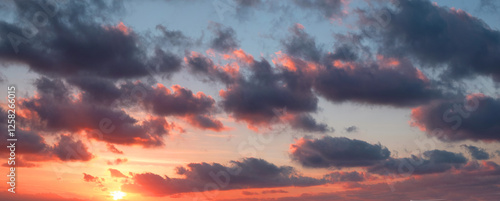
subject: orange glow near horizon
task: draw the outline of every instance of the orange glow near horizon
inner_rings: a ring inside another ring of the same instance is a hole
[[[126,193],[119,191],[113,191],[111,192],[110,193],[110,194],[113,198],[113,200],[120,200],[127,195]]]

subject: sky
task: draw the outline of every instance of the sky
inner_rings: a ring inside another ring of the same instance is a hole
[[[106,0],[70,1],[37,1],[24,0],[0,2],[0,83],[1,137],[2,174],[10,174],[10,168],[15,167],[15,193],[10,192],[9,176],[1,182],[0,200],[59,200],[143,200],[147,201],[166,200],[268,201],[319,200],[498,200],[500,196],[500,45],[500,3],[490,0],[465,1],[391,0],[297,0],[283,1],[261,0],[185,0],[117,1]],[[7,164],[10,153],[7,128],[10,86],[15,86],[16,165]]]

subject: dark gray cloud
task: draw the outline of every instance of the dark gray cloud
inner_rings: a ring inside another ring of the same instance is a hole
[[[421,157],[413,156],[409,158],[391,158],[378,164],[368,168],[369,172],[382,175],[394,174],[403,175],[411,174],[420,175],[425,174],[440,173],[448,171],[454,168],[458,169],[465,165],[468,160],[460,153],[455,153],[442,150],[433,150],[429,151],[425,151]]]
[[[331,61],[339,60],[342,61],[346,61],[350,62],[360,60],[363,55],[362,53],[371,55],[371,53],[366,46],[361,45],[361,41],[365,38],[361,35],[351,33],[346,35],[342,34],[336,34],[335,37],[337,41],[334,45],[334,49],[333,53],[325,55]]]
[[[56,157],[57,156],[60,160],[65,161],[88,161],[95,157],[94,156],[93,154],[89,152],[88,147],[80,140],[76,140],[72,137],[68,135],[61,135],[59,138],[58,142],[53,146],[52,150]]]
[[[449,163],[464,164],[468,161],[467,160],[461,153],[455,153],[442,150],[430,150],[432,151],[427,151],[423,153],[424,157],[428,158],[429,161],[436,163]]]
[[[16,161],[16,166],[23,166],[23,164],[28,165],[25,167],[38,167],[38,162],[51,161],[56,160],[65,162],[72,161],[87,161],[91,160],[95,157],[91,152],[88,146],[81,141],[69,135],[60,135],[56,138],[56,142],[52,145],[48,144],[43,137],[35,132],[18,129],[16,133],[16,137],[19,141],[23,140],[23,143],[16,143],[16,153],[20,154],[19,161]],[[8,152],[8,149],[4,150]]]
[[[297,24],[290,28],[291,36],[281,41],[284,48],[285,53],[295,57],[302,58],[306,60],[318,62],[323,54],[322,49],[316,42],[314,38],[305,32],[303,25]]]
[[[436,137],[442,140],[447,141],[471,140],[494,141],[500,140],[500,99],[485,96],[481,94],[471,94],[467,97],[445,100],[435,101],[426,105],[418,107],[412,110],[412,117],[413,125],[418,127],[425,131],[430,136]]]
[[[145,91],[144,97],[139,99],[146,108],[156,114],[164,116],[187,115],[205,114],[213,111],[215,106],[215,100],[209,96],[201,92],[196,94],[190,90],[177,85],[172,86],[172,89],[168,89],[162,85],[158,85],[152,88],[147,86],[140,87],[151,91]],[[141,85],[141,83],[134,84],[130,83],[126,83],[128,84],[121,87],[127,90],[131,90],[138,85]]]
[[[209,164],[207,163],[191,163],[184,167],[177,167],[177,174],[182,178],[171,178],[167,176],[163,177],[153,173],[134,174],[133,179],[133,183],[122,185],[122,191],[131,192],[154,196],[164,196],[187,192],[213,190],[214,186],[206,187],[207,184],[213,184],[218,190],[276,187],[297,186],[299,187],[321,185],[329,182],[327,180],[301,176],[293,167],[287,166],[277,166],[261,159],[251,158],[246,158],[241,161],[231,161],[231,166],[226,166],[216,163]]]
[[[168,134],[168,131],[173,128],[173,124],[168,122],[163,118],[154,117],[140,123],[122,110],[111,107],[95,104],[72,98],[70,90],[65,83],[57,79],[53,80],[43,77],[35,81],[38,93],[38,96],[24,100],[19,104],[34,113],[34,114],[28,122],[31,129],[38,131],[53,133],[64,132],[76,132],[84,130],[89,131],[89,137],[104,141],[111,143],[124,144],[139,144],[146,147],[163,145],[163,136]],[[114,128],[104,135],[100,132],[103,119],[109,123],[108,127],[105,126],[104,130]],[[74,121],[74,117],[78,117],[78,121]]]
[[[171,116],[184,117],[194,126],[204,129],[222,130],[223,126],[221,122],[212,116],[216,111],[215,99],[201,92],[195,94],[191,90],[175,85],[170,89],[160,84],[153,86],[140,82],[132,82],[128,81],[119,85],[107,79],[92,77],[85,77],[81,76],[68,79],[68,82],[75,86],[82,91],[82,101],[102,105],[120,106],[129,107],[139,105],[148,111],[160,116]]]
[[[401,60],[393,63],[398,67],[384,66],[383,63],[376,63],[366,64],[366,62],[360,63],[339,63],[335,66],[335,61],[327,62],[325,69],[319,70],[314,87],[319,93],[327,99],[333,102],[340,102],[351,101],[370,104],[388,105],[400,107],[414,106],[429,102],[430,101],[442,97],[442,93],[433,87],[430,81],[417,69],[407,60]]]
[[[64,129],[68,131],[75,131],[86,126],[91,126],[91,123],[86,121],[86,118],[80,118],[80,121],[75,121],[66,117],[65,114],[73,115],[77,115],[81,117],[90,116],[101,116],[99,113],[107,114],[105,113],[114,114],[108,116],[120,116],[124,113],[120,111],[111,111],[113,110],[103,108],[102,110],[80,111],[85,104],[78,105],[73,103],[70,96],[70,91],[62,80],[56,79],[52,80],[45,77],[36,80],[35,83],[39,96],[23,101],[21,104],[28,109],[35,112],[44,123],[44,126],[48,129]],[[126,121],[134,121],[132,118],[127,116]],[[99,125],[96,121],[94,125]],[[88,118],[91,119],[99,119],[97,118]]]
[[[203,55],[199,54],[192,53],[192,54],[185,57],[186,64],[188,65],[190,71],[199,76],[203,79],[207,79],[207,81],[219,81],[226,84],[230,84],[236,81],[236,77],[234,77],[238,75],[233,75],[229,72],[225,71],[221,68],[218,68],[211,59]]]
[[[49,144],[45,140],[42,136],[37,133],[32,131],[24,130],[20,129],[18,123],[18,127],[16,130],[16,136],[15,136],[18,141],[22,141],[25,143],[16,143],[16,153],[22,154],[35,154],[42,153],[46,153],[50,154],[51,148]],[[7,139],[10,138],[7,134],[0,136],[0,140],[4,140],[0,144],[1,146],[5,147],[10,145]],[[6,153],[11,152],[6,148],[2,149],[4,150],[0,150],[0,153]],[[7,126],[0,126],[1,129],[7,130]],[[0,107],[0,112],[4,111]],[[6,114],[5,112],[1,114]],[[6,122],[8,121],[3,121]],[[3,124],[6,125],[8,124]]]
[[[41,91],[48,90],[39,100],[31,100],[26,103],[29,108],[36,108],[35,102],[51,104],[55,107],[54,111],[48,111],[51,113],[61,110],[63,106],[75,106],[76,108],[71,107],[72,110],[81,110],[86,107],[92,108],[81,112],[89,115],[88,121],[100,121],[103,117],[105,113],[109,113],[108,118],[119,117],[118,122],[126,122],[130,124],[134,124],[136,120],[126,114],[121,108],[128,108],[138,106],[158,116],[172,116],[183,118],[189,123],[194,126],[203,129],[210,129],[218,131],[225,129],[221,122],[212,116],[216,111],[215,99],[201,92],[195,93],[188,89],[175,85],[170,89],[160,84],[153,86],[148,85],[141,82],[135,82],[127,81],[119,85],[107,79],[95,77],[81,76],[69,78],[67,82],[72,85],[65,84],[62,80],[57,80],[51,81],[47,78],[41,78],[36,82],[37,86]],[[81,101],[70,101],[70,92],[74,85],[81,93]],[[150,128],[158,128],[166,130],[174,128],[175,124],[167,123],[163,125],[156,124]],[[56,121],[49,121],[48,127],[55,126],[65,122],[61,120]],[[57,105],[50,99],[55,99],[55,101],[64,102],[65,104]],[[158,121],[152,121],[148,123],[161,123]],[[45,110],[39,109],[39,112],[44,113]],[[39,117],[44,117],[47,115],[43,115]],[[50,90],[58,90],[52,92]]]
[[[229,85],[228,89],[221,94],[222,100],[221,105],[224,110],[229,113],[238,120],[242,120],[254,125],[267,124],[277,117],[275,111],[286,110],[286,114],[299,115],[311,112],[316,112],[318,108],[318,98],[313,94],[312,89],[306,86],[311,84],[290,77],[295,75],[286,76],[274,71],[273,67],[265,60],[255,61],[250,65],[251,71],[247,77],[241,77],[234,83]],[[316,123],[312,118],[302,119],[299,116],[297,120],[291,124],[306,130],[326,130],[325,125]]]
[[[253,126],[276,123],[279,116],[276,111],[285,110],[287,115],[293,116],[285,120],[294,128],[309,132],[328,132],[334,130],[325,124],[316,122],[308,113],[317,111],[317,107],[318,99],[311,90],[312,80],[308,79],[302,79],[300,74],[293,72],[284,72],[276,70],[267,60],[255,61],[251,55],[242,56],[245,52],[238,52],[240,65],[248,66],[248,71],[233,71],[216,66],[211,59],[195,52],[185,59],[192,72],[208,77],[209,80],[221,82],[227,85],[227,89],[222,91],[220,95],[223,99],[219,104],[225,111],[233,116],[237,120],[242,120]]]
[[[16,153],[20,156],[16,156],[16,166],[21,167],[38,167],[37,161],[38,162],[57,160],[62,161],[88,161],[94,158],[94,156],[90,151],[87,145],[80,140],[75,139],[69,135],[59,135],[53,145],[48,144],[43,136],[35,129],[23,124],[17,123],[15,134],[15,138],[21,143],[15,142]],[[2,141],[0,144],[5,147],[9,146],[11,142],[6,140],[10,138],[7,134],[0,136]],[[25,116],[21,115],[16,117],[16,122],[26,122]],[[8,122],[5,114],[4,116],[0,117],[0,121]],[[7,130],[7,124],[0,125],[0,129]],[[0,153],[9,153],[9,149],[2,149]],[[7,112],[2,108],[0,108],[0,113],[7,114]]]
[[[473,159],[480,160],[486,160],[490,159],[490,154],[485,151],[486,150],[472,145],[462,145],[462,147],[466,148],[468,153],[472,156]]]
[[[187,122],[194,126],[198,128],[204,129],[208,129],[216,131],[221,131],[225,129],[225,128],[221,121],[210,116],[204,115],[188,115],[187,117],[186,115],[187,121]]]
[[[334,129],[323,123],[318,123],[313,117],[308,114],[302,114],[300,115],[296,115],[291,121],[290,119],[290,124],[293,128],[309,132],[318,132],[323,133],[328,132],[332,132],[335,130]]]
[[[400,0],[395,2],[395,9],[385,8],[361,17],[365,22],[380,25],[378,31],[371,29],[366,30],[367,34],[381,42],[380,51],[388,55],[406,56],[417,59],[424,67],[437,68],[446,67],[446,71],[441,76],[445,78],[461,78],[479,75],[491,76],[496,82],[500,81],[500,69],[498,65],[500,61],[500,32],[491,28],[482,20],[470,15],[463,10],[438,6],[427,0],[422,1]],[[375,13],[384,13],[384,20],[366,16],[380,16]]]
[[[76,77],[72,77],[67,80],[68,83],[72,85],[77,87],[82,93],[82,101],[89,102],[101,105],[109,105],[118,100],[122,96],[124,92],[119,89],[114,82],[108,79],[96,77],[84,76],[80,76]]]
[[[168,75],[179,70],[181,66],[181,58],[163,49],[156,47],[151,55],[147,54],[148,43],[154,44],[121,23],[117,25],[108,23],[109,19],[103,14],[118,13],[122,7],[120,1],[111,2],[97,1],[57,2],[49,7],[50,12],[43,10],[36,1],[16,1],[16,19],[33,19],[33,15],[39,11],[47,15],[46,23],[34,23],[26,21],[0,21],[0,36],[5,39],[0,42],[0,59],[4,62],[22,63],[28,65],[32,71],[47,75],[83,75],[112,78],[125,78],[146,76],[151,73]]]
[[[139,82],[133,83],[129,82],[119,87],[126,94],[137,94],[138,98],[133,98],[132,102],[136,101],[144,107],[148,111],[160,116],[176,116],[185,118],[187,122],[196,127],[203,129],[211,129],[216,131],[220,131],[224,129],[223,123],[213,117],[216,112],[216,106],[215,101],[212,97],[207,95],[202,92],[194,93],[188,89],[175,84],[171,90],[160,84],[155,87],[151,87]],[[143,91],[138,91],[134,89],[140,89]]]
[[[282,74],[288,82],[300,83],[302,88],[312,88],[320,95],[333,102],[342,102],[351,101],[366,104],[386,105],[400,107],[405,107],[419,105],[444,96],[442,92],[436,88],[435,84],[430,80],[406,58],[395,58],[382,55],[373,56],[367,47],[363,46],[360,41],[367,37],[360,35],[335,35],[338,41],[332,54],[325,52],[316,43],[314,38],[305,32],[299,24],[291,28],[292,35],[282,42],[287,54],[285,58],[290,61],[282,65],[288,65]],[[292,68],[289,63],[294,63]]]
[[[224,52],[228,52],[234,50],[239,47],[239,43],[236,37],[236,32],[230,27],[225,27],[224,25],[217,23],[212,23],[209,27],[209,29],[213,32],[214,36],[214,37],[210,42],[210,48],[211,48],[218,51]]]
[[[313,139],[301,138],[296,143],[291,145],[290,152],[291,159],[306,167],[319,168],[324,168],[335,167],[339,168],[348,167],[360,167],[373,165],[390,157],[390,151],[385,147],[379,144],[371,144],[360,140],[350,139],[343,137],[334,137],[326,136],[319,139]]]
[[[345,131],[349,133],[357,132],[358,131],[358,127],[356,126],[352,126],[345,128]]]
[[[20,126],[19,122],[23,120],[22,116],[17,115],[15,120],[19,123],[16,124],[15,138],[19,140],[17,141],[21,141],[24,143],[16,143],[16,153],[22,155],[27,154],[50,153],[51,149],[50,145],[48,145],[43,137],[37,133],[31,130],[24,130],[27,128],[24,126]],[[8,129],[7,124],[8,117],[7,116],[7,110],[0,106],[0,113],[5,115],[0,115],[0,122],[5,122],[2,124],[0,124],[0,129],[6,132],[0,136],[0,146],[5,147],[10,146],[10,142],[6,140],[11,138],[7,132]],[[0,153],[10,153],[10,149],[5,148],[1,150],[0,149]]]

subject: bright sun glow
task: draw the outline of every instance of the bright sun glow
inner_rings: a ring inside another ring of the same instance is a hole
[[[126,196],[126,193],[119,191],[113,191],[111,193],[110,191],[110,195],[114,198],[112,199],[115,200],[123,199],[124,196]]]

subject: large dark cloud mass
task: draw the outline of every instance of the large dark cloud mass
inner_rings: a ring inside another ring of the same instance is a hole
[[[284,74],[274,68],[267,60],[263,59],[257,61],[250,55],[241,50],[237,50],[228,55],[230,57],[236,59],[238,63],[247,68],[243,70],[215,65],[211,59],[195,52],[185,59],[190,69],[195,73],[209,77],[209,80],[223,82],[228,88],[220,91],[219,95],[224,99],[219,103],[221,107],[234,118],[239,121],[244,121],[253,127],[264,126],[277,122],[281,115],[286,116],[282,120],[287,122],[294,128],[301,130],[312,132],[327,132],[333,130],[325,124],[316,122],[317,121],[308,114],[318,112],[318,99],[311,89],[311,80],[301,80],[298,74]],[[277,111],[286,111],[285,114],[277,114]]]
[[[18,126],[13,137],[19,141],[13,142],[6,141],[10,138],[7,134],[1,136],[2,141],[1,145],[6,147],[10,145],[10,143],[15,143],[16,158],[17,158],[15,165],[19,167],[37,167],[36,162],[51,161],[88,161],[94,158],[94,156],[90,151],[89,147],[80,140],[68,135],[60,135],[56,138],[56,142],[52,145],[46,142],[44,137],[37,132],[36,130],[24,129]],[[3,149],[0,153],[10,153],[10,149]],[[15,119],[18,121],[23,121],[24,116],[19,116]],[[7,130],[6,124],[0,125],[0,129]],[[6,115],[6,111],[0,107],[0,112]],[[0,120],[6,120],[3,122],[7,122],[7,118],[0,117]]]
[[[26,64],[36,72],[48,75],[85,75],[112,78],[137,77],[148,75],[152,72],[163,74],[169,74],[179,70],[182,61],[179,57],[160,48],[156,47],[152,54],[148,54],[147,45],[147,40],[121,23],[117,25],[104,23],[106,18],[102,14],[116,13],[123,7],[119,1],[112,3],[100,1],[91,2],[87,1],[64,2],[54,1],[50,3],[24,0],[15,2],[17,19],[34,19],[33,15],[41,11],[44,15],[32,21],[0,21],[0,36],[4,39],[0,43],[0,58],[4,62],[10,62]],[[42,8],[39,4],[46,5]]]
[[[26,153],[31,154],[41,152],[48,149],[49,147],[42,136],[34,132],[20,129],[19,130],[19,126],[16,133],[16,137],[21,140],[27,143],[17,144],[16,148],[16,152],[24,154]],[[9,146],[8,138],[12,138],[7,133],[8,128],[7,124],[8,120],[8,115],[0,115],[0,121],[6,123],[0,124],[0,129],[6,132],[0,136],[1,143],[0,145],[4,147]],[[0,114],[7,114],[7,110],[0,106]],[[9,149],[2,149],[1,152],[9,152]],[[18,116],[17,121],[21,120]]]
[[[172,122],[167,122],[165,117],[172,116],[184,119],[193,126],[204,129],[211,129],[217,131],[224,129],[222,123],[211,115],[216,111],[214,99],[201,92],[194,93],[187,89],[176,85],[169,89],[160,84],[154,87],[138,82],[127,82],[117,85],[105,79],[85,77],[74,78],[66,82],[59,79],[51,79],[43,77],[34,81],[38,91],[38,96],[23,100],[21,104],[27,109],[31,111],[26,121],[32,128],[46,132],[78,132],[85,131],[89,137],[111,143],[124,144],[138,144],[148,147],[163,146],[163,137],[173,130],[183,132],[184,130]],[[138,106],[156,115],[140,121],[126,113],[122,108],[128,108]],[[74,97],[74,89],[82,91]],[[79,117],[78,121],[74,120],[75,115]],[[72,83],[72,86],[66,83]],[[109,128],[109,131],[104,131]]]
[[[368,35],[380,38],[381,43],[380,50],[391,55],[406,56],[417,59],[425,67],[439,68],[446,65],[446,70],[441,76],[448,78],[457,78],[470,77],[476,75],[484,75],[493,77],[496,81],[500,81],[500,56],[500,32],[491,28],[483,21],[460,9],[441,7],[426,0],[400,0],[395,1],[396,9],[384,9],[378,12],[385,14],[383,20],[369,17],[365,18],[372,23],[381,24],[379,32],[367,31]],[[371,13],[367,16],[378,16]]]
[[[160,118],[152,118],[144,122],[140,123],[134,118],[130,116],[122,110],[94,104],[76,99],[72,99],[70,91],[62,80],[55,79],[53,80],[43,77],[34,82],[39,92],[38,96],[22,101],[21,105],[32,112],[28,117],[31,129],[46,132],[71,132],[73,133],[83,131],[88,132],[89,137],[113,143],[124,144],[139,144],[145,146],[159,146],[163,144],[162,140],[162,136],[166,135],[173,125]],[[116,125],[110,126],[105,126],[105,130],[112,127],[116,129],[102,132],[103,121],[110,123],[112,122]],[[78,116],[78,121],[73,118]],[[158,128],[164,128],[159,130]]]
[[[352,66],[352,68],[339,68],[334,66],[336,61],[332,61],[333,65],[329,65],[324,69],[319,71],[317,79],[315,83],[315,89],[326,98],[334,102],[339,102],[352,101],[362,103],[398,106],[398,107],[419,105],[442,96],[440,91],[433,88],[430,82],[407,60],[393,62],[397,64],[395,68],[385,66],[375,63],[366,65],[361,63],[345,64],[347,66]]]
[[[129,101],[143,106],[144,109],[160,116],[171,116],[184,117],[192,125],[204,129],[211,129],[217,131],[221,131],[224,127],[221,122],[212,116],[216,111],[215,99],[201,92],[194,93],[190,90],[175,84],[171,90],[160,84],[152,87],[139,82],[133,83],[129,82],[120,86],[120,91],[124,94],[134,94],[138,97],[130,97],[130,99],[122,99],[121,101],[125,103]]]
[[[480,160],[485,160],[490,159],[490,154],[484,149],[471,145],[462,145],[462,147],[466,148],[469,153],[472,157],[473,159]]]
[[[316,43],[314,38],[305,32],[301,25],[295,25],[290,29],[291,35],[282,43],[288,56],[284,56],[284,62],[279,63],[279,65],[287,66],[287,70],[295,71],[283,74],[290,80],[302,79],[302,88],[310,87],[328,100],[335,102],[351,101],[361,103],[403,107],[423,104],[443,96],[442,92],[436,88],[430,80],[406,58],[395,58],[379,55],[374,58],[363,56],[364,49],[350,37],[344,36],[339,36],[340,43],[333,53],[327,53]]]
[[[50,147],[42,136],[37,133],[32,131],[24,130],[18,128],[16,132],[16,136],[19,141],[23,141],[25,143],[16,143],[16,153],[23,154],[34,154],[46,152],[50,152]],[[4,147],[8,146],[11,144],[6,140],[11,137],[6,133],[0,137],[2,141],[0,145]],[[0,129],[7,131],[7,124],[2,124],[4,125],[0,125]],[[6,148],[1,150],[2,154],[3,153],[11,152]],[[2,110],[4,109],[0,107],[0,111],[2,114],[6,114],[6,110]],[[0,117],[0,120],[6,120],[2,122],[7,122],[7,118]],[[6,117],[8,115],[1,115]]]
[[[317,99],[310,90],[300,91],[300,86],[283,86],[280,81],[280,75],[273,72],[273,67],[265,60],[252,63],[250,67],[252,73],[247,79],[241,78],[235,85],[231,85],[229,89],[221,95],[225,99],[222,103],[224,109],[228,112],[232,113],[235,117],[245,119],[254,122],[263,122],[268,121],[274,116],[273,109],[281,109],[286,108],[288,112],[312,112],[317,110]]]
[[[221,103],[224,110],[229,113],[238,120],[243,120],[252,125],[266,124],[268,122],[272,122],[277,116],[276,111],[285,110],[287,114],[295,116],[291,121],[293,127],[308,131],[317,131],[324,132],[330,130],[325,124],[317,123],[314,119],[309,116],[296,116],[297,115],[304,115],[318,111],[318,99],[313,93],[311,89],[306,86],[311,84],[291,77],[275,72],[271,65],[265,60],[261,61],[254,61],[250,66],[251,74],[247,77],[242,77],[233,84],[229,85],[228,89],[220,94],[223,99]]]
[[[66,135],[61,135],[59,138],[58,142],[56,143],[52,149],[53,152],[60,160],[65,161],[86,161],[91,160],[94,156],[89,151],[87,146],[80,140],[76,140],[71,138],[73,137]]]
[[[413,174],[417,175],[446,172],[455,169],[461,169],[467,164],[468,160],[461,153],[457,153],[441,150],[432,150],[423,152],[421,156],[412,156],[408,158],[392,158],[388,149],[379,144],[370,144],[364,141],[358,140],[353,140],[342,137],[331,137],[327,136],[319,139],[312,139],[302,138],[290,146],[290,158],[305,167],[318,168],[326,168],[365,167],[368,172],[381,175],[409,175]],[[363,181],[367,179],[368,175],[364,175],[357,172],[334,172],[324,177],[333,181]]]
[[[168,89],[162,85],[158,85],[150,93],[146,93],[145,97],[142,99],[144,106],[153,112],[159,115],[169,116],[170,115],[188,115],[203,114],[211,112],[214,108],[215,102],[213,98],[204,94],[205,93],[200,92],[196,94],[189,90],[178,85],[172,86],[172,90]]]
[[[295,161],[306,167],[319,168],[324,168],[335,167],[339,168],[346,167],[354,167],[371,166],[390,157],[390,151],[385,147],[379,144],[372,144],[359,140],[354,140],[342,137],[331,137],[327,136],[320,139],[312,139],[302,138],[297,141],[297,143],[291,145],[290,150],[290,157]]]
[[[214,190],[224,190],[254,188],[279,187],[294,186],[302,187],[319,185],[328,183],[327,179],[318,179],[301,176],[293,167],[287,166],[277,166],[262,159],[252,158],[246,158],[241,161],[231,161],[231,166],[226,166],[216,163],[209,164],[207,163],[191,163],[184,167],[177,167],[177,174],[183,178],[171,178],[167,176],[164,177],[153,173],[147,173],[135,174],[133,177],[133,183],[123,185],[121,190],[155,196],[163,196],[187,192]]]
[[[490,97],[480,94],[471,94],[464,98],[436,101],[426,105],[418,107],[412,110],[412,115],[413,125],[417,126],[426,131],[429,136],[433,136],[445,141],[472,140],[476,141],[480,140],[485,141],[500,141],[500,99]]]
[[[286,86],[280,85],[279,76],[272,71],[272,67],[266,60],[254,63],[251,67],[252,73],[251,78],[238,80],[237,84],[230,87],[222,96],[224,100],[222,104],[225,110],[233,114],[236,118],[240,118],[256,122],[263,122],[268,121],[274,116],[273,109],[280,109],[285,108],[290,112],[304,112],[315,111],[317,108],[317,98],[310,93],[303,94]]]
[[[82,101],[86,102],[95,103],[99,105],[106,105],[128,107],[140,105],[144,109],[159,116],[174,116],[187,118],[189,123],[200,128],[206,129],[219,130],[223,129],[222,123],[218,120],[214,119],[212,115],[216,112],[216,107],[215,100],[202,92],[194,93],[190,90],[179,85],[175,85],[170,89],[160,84],[153,86],[140,82],[128,82],[117,85],[113,82],[106,79],[91,77],[77,77],[67,81],[82,91]]]

